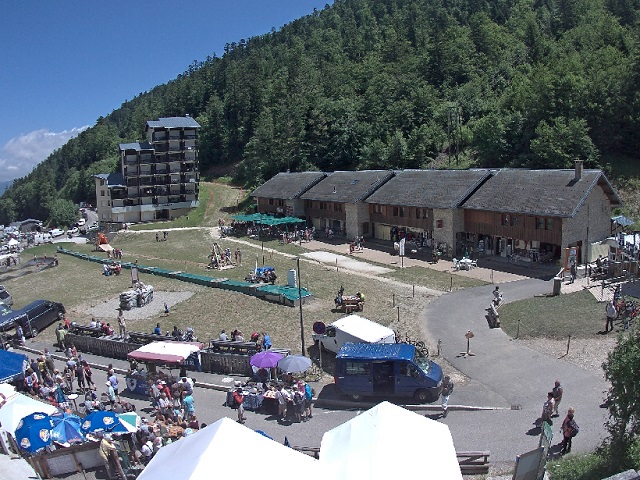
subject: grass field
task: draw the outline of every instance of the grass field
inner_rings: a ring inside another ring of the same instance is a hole
[[[299,309],[283,306],[238,293],[203,287],[188,283],[142,274],[139,278],[159,291],[191,291],[195,295],[173,307],[169,318],[156,316],[127,323],[131,331],[151,331],[156,322],[162,322],[163,328],[168,329],[175,325],[182,329],[192,326],[201,340],[215,338],[223,327],[228,331],[237,328],[247,335],[254,331],[269,331],[276,346],[289,348],[295,352],[301,352]],[[367,295],[366,316],[414,337],[421,337],[416,321],[425,304],[425,298],[411,297],[411,286],[393,286],[374,279],[336,271],[315,262],[301,260],[301,285],[313,292],[314,300],[302,307],[306,347],[311,344],[312,324],[317,321],[328,323],[341,317],[343,313],[333,312],[333,299],[340,285],[344,285],[348,292],[360,290]],[[100,265],[65,255],[59,255],[60,263],[58,267],[3,282],[15,299],[17,308],[41,297],[65,303],[70,320],[86,325],[90,319],[87,309],[93,305],[115,298],[130,286],[129,270],[124,270],[120,276],[103,277]],[[155,242],[155,232],[120,233],[111,244],[123,250],[125,261],[138,260],[140,264],[233,279],[242,279],[255,267],[256,255],[262,265],[262,253],[260,247],[250,247],[225,238],[220,245],[234,250],[239,245],[243,252],[243,266],[221,272],[205,269],[212,242],[209,229],[171,231],[167,242]],[[290,256],[270,251],[265,254],[265,263],[275,267],[282,284],[287,270],[296,268],[296,260]],[[52,256],[56,251],[51,245],[29,249],[27,258],[34,254]],[[91,245],[63,244],[70,249],[90,253],[93,249]],[[54,339],[53,326],[40,334],[52,343]],[[400,320],[398,324],[398,311],[393,305],[393,295],[400,308]],[[114,311],[114,317],[104,320],[113,322],[116,316]]]
[[[500,321],[503,329],[509,336],[523,338],[531,337],[566,338],[569,334],[573,337],[592,337],[595,333],[604,330],[604,306],[595,299],[587,290],[570,294],[551,297],[537,297],[507,304],[500,308]]]

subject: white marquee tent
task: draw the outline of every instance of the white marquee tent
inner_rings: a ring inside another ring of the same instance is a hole
[[[5,431],[13,435],[21,419],[30,414],[37,412],[52,414],[58,411],[55,406],[36,400],[15,391],[14,387],[3,382],[0,386],[0,403],[4,403],[0,407],[0,428]]]
[[[308,480],[317,480],[329,478],[321,475],[320,464],[311,457],[283,445],[260,434],[228,418],[223,418],[195,433],[161,448],[139,476],[138,480],[175,480],[177,471],[181,480],[195,480],[217,478],[236,478],[252,475],[251,468],[258,468],[261,476],[271,468],[274,476],[281,476],[282,468],[288,472],[295,472],[294,476]]]
[[[322,439],[319,463],[324,466],[324,471],[329,472],[332,480],[350,479],[367,480],[388,480],[391,473],[394,478],[413,478],[417,472],[424,471],[427,478],[453,480],[462,480],[462,476],[456,455],[454,444],[448,426],[387,402],[383,402],[345,423],[325,433]]]

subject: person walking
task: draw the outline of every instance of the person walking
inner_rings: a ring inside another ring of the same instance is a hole
[[[563,389],[561,385],[560,380],[556,380],[554,386],[552,390],[554,402],[554,412],[552,416],[559,417],[558,409],[563,395]]]
[[[244,415],[244,409],[243,405],[244,397],[242,388],[238,387],[233,394],[233,399],[234,403],[237,408],[238,423],[243,423],[246,421],[246,417]]]
[[[612,332],[614,328],[614,319],[617,317],[618,313],[613,299],[607,303],[606,309],[606,318],[605,333],[609,333],[609,325]]]
[[[555,403],[553,397],[553,392],[548,392],[548,396],[547,401],[544,402],[543,406],[543,410],[541,416],[542,421],[547,423],[551,425],[553,423],[551,419],[554,409]]]
[[[287,403],[289,399],[289,396],[283,386],[282,384],[279,389],[276,393],[276,398],[278,401],[278,415],[281,421],[286,420],[287,408]]]
[[[567,415],[564,420],[562,424],[561,431],[563,435],[563,439],[561,443],[561,448],[560,453],[563,454],[570,453],[572,444],[572,439],[579,432],[579,428],[577,424],[574,419],[575,409],[572,407],[568,409]]]
[[[122,339],[126,339],[126,322],[122,308],[119,309],[118,319],[119,335]]]
[[[446,418],[448,414],[448,405],[449,399],[454,387],[454,385],[449,375],[446,375],[443,380],[443,386],[441,396],[442,394],[442,409],[443,411],[442,418]]]

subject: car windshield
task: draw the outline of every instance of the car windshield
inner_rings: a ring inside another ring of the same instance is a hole
[[[428,358],[428,357],[422,355],[417,352],[416,353],[413,360],[416,365],[426,374],[428,375],[431,367],[431,363]]]

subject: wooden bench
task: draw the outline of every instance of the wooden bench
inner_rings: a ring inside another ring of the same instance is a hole
[[[349,314],[355,311],[363,311],[364,305],[364,301],[360,298],[356,296],[342,296],[342,303],[336,303],[336,308],[348,314]]]
[[[145,345],[155,341],[173,341],[174,337],[170,336],[154,334],[145,333],[137,332],[128,332],[129,340],[134,343]]]
[[[470,451],[468,452],[456,452],[457,457],[461,472],[463,475],[486,474],[489,472],[489,460],[490,451]]]

